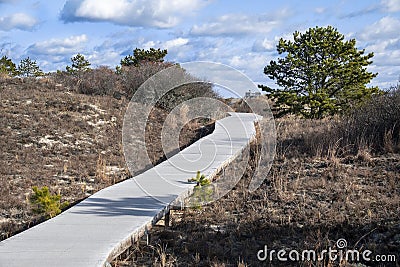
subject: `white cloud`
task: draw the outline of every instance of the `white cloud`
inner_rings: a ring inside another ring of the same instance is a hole
[[[11,15],[3,17],[0,17],[0,30],[7,31],[14,30],[12,29],[17,29],[27,31],[33,30],[36,25],[38,24],[38,20],[31,16],[24,13],[16,13]]]
[[[378,76],[371,81],[371,86],[377,86],[382,89],[389,89],[389,88],[397,83],[399,79],[399,75],[400,75],[399,69],[395,69],[391,67],[375,65],[372,65],[368,67],[368,71],[372,72],[373,73],[378,73]]]
[[[146,49],[155,48],[156,44],[156,42],[152,40],[145,42],[140,45],[142,48],[142,49]]]
[[[381,4],[383,7],[385,11],[392,12],[396,12],[400,11],[400,1],[398,0],[381,0]]]
[[[270,32],[281,24],[282,20],[288,16],[290,12],[286,9],[285,9],[273,15],[266,15],[254,16],[250,15],[230,14],[224,15],[218,18],[214,21],[200,25],[194,25],[190,32],[192,35],[207,36],[235,35],[265,34]]]
[[[396,67],[400,66],[400,38],[394,38],[396,39],[380,40],[366,47],[366,52],[374,52],[374,56],[373,61],[374,61],[374,65],[379,66],[389,66]]]
[[[372,85],[376,85],[382,88],[388,88],[399,79],[400,72],[400,39],[398,33],[398,29],[400,29],[400,19],[395,18],[390,16],[386,16],[364,29],[364,31],[360,34],[361,40],[365,41],[365,48],[366,52],[374,52],[373,64],[368,67],[368,71],[380,73],[371,83]]]
[[[91,63],[93,67],[102,66],[107,66],[112,67],[120,63],[121,57],[119,53],[115,51],[103,51],[101,52],[95,51],[88,55],[87,54],[87,58],[90,63]]]
[[[396,18],[390,16],[386,16],[366,28],[363,33],[362,32],[360,36],[362,40],[373,40],[381,38],[385,39],[397,37],[399,33],[400,25],[400,20]]]
[[[271,57],[267,57],[266,55],[258,53],[256,53],[250,52],[252,53],[247,53],[243,55],[238,56],[238,55],[233,56],[227,63],[231,66],[236,68],[243,72],[247,75],[254,77],[257,77],[257,79],[264,78],[263,70],[264,68],[268,63],[268,59],[272,59]]]
[[[52,39],[45,41],[36,43],[32,45],[28,48],[28,53],[36,55],[50,55],[57,56],[70,55],[82,52],[83,46],[88,40],[87,36],[84,34],[80,35],[72,36],[62,39]]]
[[[111,2],[109,1],[99,1],[87,0],[82,2],[82,3],[77,9],[75,13],[77,17],[86,17],[94,19],[111,19],[117,16],[125,11],[128,7],[129,3],[119,0],[115,0]]]
[[[326,8],[322,7],[318,7],[314,9],[315,13],[320,14],[322,14],[326,12]]]
[[[202,0],[194,0],[190,1],[184,0],[104,0],[100,1],[94,0],[67,0],[61,13],[61,18],[64,22],[85,21],[106,21],[117,24],[132,26],[148,26],[160,28],[169,28],[177,25],[180,21],[182,16],[188,16],[208,3],[208,1]]]
[[[177,38],[175,39],[169,40],[164,43],[164,45],[165,49],[169,50],[171,49],[180,47],[185,45],[188,44],[189,40],[190,39],[182,38]]]
[[[262,39],[260,39],[255,41],[253,45],[252,50],[254,52],[262,52],[269,51],[267,52],[274,51],[276,48],[276,46],[278,42],[276,39],[276,38],[273,40],[266,38]]]

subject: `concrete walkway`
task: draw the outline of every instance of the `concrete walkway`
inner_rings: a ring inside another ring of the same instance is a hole
[[[193,177],[199,171],[207,176],[213,176],[235,158],[249,143],[255,136],[254,121],[258,120],[259,116],[243,113],[230,113],[229,117],[217,121],[214,132],[196,142],[168,160],[137,176],[99,191],[56,217],[1,242],[0,243],[0,267],[23,266],[69,266],[73,267],[104,266],[141,236],[168,211],[170,203],[179,203],[190,193],[195,185],[187,182],[188,178]]]

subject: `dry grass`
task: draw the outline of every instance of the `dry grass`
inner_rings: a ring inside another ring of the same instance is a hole
[[[110,96],[92,96],[71,92],[47,79],[36,80],[32,79],[6,79],[0,85],[1,90],[0,117],[0,146],[2,150],[0,154],[0,241],[41,221],[40,217],[32,213],[27,199],[34,186],[48,186],[53,193],[62,193],[62,201],[77,202],[99,190],[129,177],[129,173],[125,165],[121,139],[123,118],[128,102],[125,98],[116,99]],[[154,108],[147,125],[146,139],[151,141],[147,148],[153,163],[158,163],[165,158],[161,145],[160,130],[167,115],[165,111]],[[196,129],[190,124],[181,130],[180,145],[185,146],[212,130],[213,126]]]
[[[255,254],[266,245],[272,249],[314,249],[318,251],[332,247],[339,238],[345,238],[351,248],[368,249],[377,254],[395,254],[399,262],[400,232],[400,160],[397,128],[373,127],[369,129],[381,129],[361,138],[350,138],[349,129],[359,129],[363,127],[362,119],[356,120],[360,124],[344,124],[337,118],[318,121],[289,118],[277,120],[278,138],[277,155],[271,171],[260,188],[251,194],[246,189],[252,173],[256,167],[254,157],[257,153],[258,146],[255,142],[251,147],[252,160],[248,164],[246,172],[234,189],[221,199],[199,210],[172,211],[170,228],[156,227],[151,231],[150,244],[142,241],[115,262],[114,266],[258,266],[356,266],[349,263],[330,262],[325,259],[318,262],[259,262]],[[61,90],[49,81],[40,81],[41,85],[13,79],[1,84],[0,129],[0,144],[2,151],[0,158],[0,232],[3,239],[37,222],[40,218],[33,216],[26,201],[32,187],[47,185],[54,191],[60,191],[65,200],[73,202],[81,199],[105,186],[126,178],[128,174],[124,165],[120,139],[123,114],[128,101],[117,98],[81,95]],[[146,138],[152,138],[154,146],[148,147],[154,163],[165,158],[158,144],[161,138],[158,133],[166,112],[154,109],[152,116],[154,120]],[[192,126],[188,125],[182,133],[181,145],[186,145],[208,131],[203,129],[196,132],[189,131]],[[229,177],[235,170],[234,166],[244,160],[239,158],[225,172],[225,177]],[[385,266],[400,266],[398,262]],[[372,140],[378,140],[375,146]]]
[[[174,255],[169,264],[175,266],[352,266],[366,266],[348,262],[330,261],[326,258],[316,262],[259,262],[256,253],[266,245],[271,249],[299,250],[312,249],[319,251],[334,247],[338,239],[345,238],[352,249],[364,250],[369,249],[375,254],[396,255],[398,262],[375,266],[399,266],[400,226],[400,155],[393,153],[374,154],[368,146],[360,147],[355,154],[335,139],[331,141],[321,138],[338,126],[336,119],[317,121],[286,118],[277,121],[278,131],[278,143],[277,156],[272,168],[261,187],[252,194],[246,190],[252,172],[256,166],[254,159],[250,162],[244,175],[235,188],[220,200],[198,210],[188,209],[171,213],[172,222],[170,228],[158,227],[152,228],[150,245],[141,242],[129,256],[116,261],[113,266],[159,266],[160,256],[152,252],[152,247],[165,246],[165,254]],[[256,155],[257,144],[251,144],[252,155]],[[238,159],[232,165],[238,164],[243,159]],[[224,174],[228,176],[233,174],[226,170]]]

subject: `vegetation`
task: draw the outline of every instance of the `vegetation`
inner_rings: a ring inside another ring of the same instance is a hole
[[[398,248],[400,225],[400,215],[398,211],[398,204],[400,200],[400,187],[399,170],[400,155],[391,153],[388,149],[378,153],[371,147],[379,145],[378,138],[371,138],[372,142],[356,151],[349,148],[353,141],[340,143],[345,125],[331,118],[319,119],[306,119],[295,116],[287,116],[276,120],[277,128],[277,153],[270,172],[266,175],[264,183],[254,192],[248,192],[248,185],[257,166],[257,155],[261,148],[257,143],[251,144],[249,164],[242,178],[229,193],[220,199],[198,209],[171,211],[169,226],[155,226],[150,233],[152,237],[149,245],[145,240],[137,242],[126,255],[114,261],[113,266],[125,267],[130,266],[160,266],[164,256],[168,255],[166,266],[286,266],[319,266],[323,267],[358,266],[369,266],[371,262],[334,259],[320,253],[335,247],[337,239],[344,238],[350,248],[361,252],[372,249],[376,255],[395,255],[398,261],[400,254]],[[266,246],[271,250],[299,251],[315,250],[321,257],[315,261],[288,261],[280,262],[276,257],[263,262],[257,259],[257,252]],[[228,179],[237,172],[236,166],[248,158],[240,156],[222,172],[217,179]],[[162,255],[155,253],[153,248],[166,247]],[[356,128],[355,135],[364,134],[360,123]],[[384,111],[393,105],[385,101]],[[392,126],[399,124],[400,116],[396,121],[392,121]],[[396,266],[396,262],[387,262],[387,266]],[[363,109],[367,109],[370,104],[366,103]]]
[[[30,202],[33,185],[48,186],[50,193],[62,192],[62,199],[74,203],[81,200],[106,187],[131,177],[126,167],[122,147],[121,133],[125,112],[130,100],[124,97],[116,98],[111,94],[97,95],[93,93],[83,94],[76,91],[77,87],[67,87],[52,76],[41,79],[5,79],[0,81],[1,107],[0,125],[6,125],[0,129],[0,145],[2,152],[0,159],[0,240],[7,238],[42,221],[46,216],[35,213]],[[175,150],[165,150],[162,145],[161,130],[168,115],[166,111],[156,107],[151,112],[147,121],[145,137],[147,153],[153,164],[159,163],[175,153]],[[182,149],[213,130],[213,124],[205,124],[197,120],[185,124],[179,133],[179,144]],[[115,77],[119,77],[113,70],[97,68],[84,73],[84,77],[92,77],[93,85],[95,77],[103,78],[102,70]],[[64,77],[72,78],[73,76],[63,72]],[[113,86],[120,86],[117,81]],[[139,164],[143,159],[138,159]]]
[[[45,74],[43,72],[37,64],[35,60],[30,59],[30,57],[28,57],[26,58],[21,60],[19,65],[18,66],[18,74],[24,77],[37,77],[42,76]]]
[[[145,81],[158,72],[174,65],[169,62],[164,62],[164,58],[168,50],[155,49],[151,48],[147,50],[135,48],[133,55],[128,56],[121,60],[121,65],[114,71],[106,66],[100,66],[89,71],[90,64],[83,56],[79,54],[71,59],[73,66],[67,66],[67,71],[59,71],[52,76],[56,82],[62,84],[74,91],[79,93],[91,95],[110,95],[116,98],[124,97],[130,100],[137,90]],[[197,97],[208,97],[217,98],[218,96],[213,90],[211,85],[207,83],[198,83],[194,84],[190,84],[175,88],[163,96],[156,105],[159,108],[166,110],[171,110],[184,101]]]
[[[400,152],[400,86],[398,83],[397,86],[392,87],[390,91],[383,95],[375,97],[371,99],[363,105],[358,108],[351,111],[349,115],[344,117],[339,123],[338,129],[336,134],[340,134],[341,137],[340,142],[342,146],[351,144],[355,151],[367,148],[372,151],[385,153]]]
[[[214,187],[211,183],[211,182],[205,175],[200,173],[200,171],[197,171],[196,176],[189,179],[188,178],[188,182],[194,182],[197,184],[194,188],[193,193],[189,198],[187,202],[189,205],[187,206],[197,209],[201,209],[203,205],[205,205],[212,200],[212,198],[214,191]]]
[[[11,59],[4,55],[0,60],[0,74],[12,77],[18,74],[18,71],[16,66]]]
[[[278,114],[296,113],[310,119],[287,116],[276,120],[278,132],[277,155],[271,170],[261,187],[254,192],[248,192],[247,186],[256,167],[260,147],[256,142],[251,145],[251,159],[242,178],[226,196],[200,209],[187,209],[171,214],[171,228],[153,229],[150,247],[143,243],[134,247],[127,260],[112,266],[164,264],[210,266],[259,266],[256,252],[266,245],[272,249],[314,249],[318,251],[334,247],[338,238],[345,238],[351,248],[372,250],[378,254],[398,254],[399,235],[399,207],[400,97],[399,84],[386,94],[381,95],[377,88],[367,88],[365,83],[377,75],[364,70],[372,56],[356,49],[354,40],[346,41],[334,28],[313,28],[304,34],[296,33],[294,42],[281,40],[278,49],[287,57],[266,67],[265,72],[276,79],[284,89],[280,92],[274,89],[263,87],[276,101]],[[131,176],[123,166],[124,159],[119,141],[125,107],[139,86],[150,76],[173,64],[164,61],[163,50],[140,50],[125,62],[118,73],[105,66],[88,71],[90,64],[84,57],[75,58],[69,70],[52,74],[48,79],[18,79],[2,86],[2,112],[0,122],[8,127],[0,130],[0,143],[5,155],[0,160],[0,215],[0,238],[4,239],[32,225],[39,214],[51,219],[68,203],[61,203],[61,194],[52,194],[47,187],[30,187],[38,182],[31,177],[45,177],[40,182],[62,189],[64,195],[73,203],[103,188]],[[146,130],[146,148],[153,162],[157,163],[166,158],[162,149],[160,132],[169,109],[186,98],[213,92],[206,84],[179,87],[166,96],[151,113]],[[200,207],[219,189],[198,171],[189,181],[196,183],[191,206]],[[3,57],[0,61],[1,73],[12,76],[19,71],[9,58]],[[304,262],[305,265],[328,266],[341,266],[352,263],[330,261],[326,258],[316,262]],[[179,144],[186,145],[195,140],[193,126],[183,129],[180,135],[186,138]],[[219,175],[229,177],[236,174],[236,165],[247,160],[239,157]],[[284,266],[299,265],[292,262],[274,262],[270,265]],[[32,189],[33,193],[26,203],[22,196]],[[346,115],[339,117],[323,117],[345,111]],[[310,63],[309,68],[302,66],[306,62]],[[35,218],[28,210],[35,212]],[[155,254],[154,248],[161,248]]]
[[[274,89],[267,86],[259,85],[262,89],[268,93],[271,98],[275,100],[275,110],[278,116],[289,114],[299,114],[307,118],[322,118],[326,116],[344,112],[356,106],[380,92],[378,88],[365,86],[378,74],[368,72],[366,68],[372,61],[373,53],[365,54],[364,50],[357,50],[355,39],[345,41],[344,36],[332,26],[311,28],[304,33],[296,31],[293,35],[294,41],[280,39],[277,49],[278,53],[286,56],[276,61],[272,60],[264,69],[264,73],[270,78],[274,80],[280,88]]]
[[[121,66],[133,66],[137,67],[145,62],[160,63],[164,62],[164,58],[167,54],[167,49],[163,50],[159,49],[151,48],[148,50],[136,48],[133,52],[133,55],[129,55],[122,59],[121,62]]]
[[[205,177],[205,175],[200,173],[200,171],[197,171],[196,177],[193,177],[187,180],[190,182],[196,182],[196,186],[200,187],[203,186],[209,185],[210,183],[209,179]]]
[[[81,54],[77,54],[77,55],[71,58],[72,65],[66,67],[66,71],[70,74],[74,75],[81,74],[86,71],[90,70],[90,67],[91,63]]]
[[[47,186],[45,186],[40,189],[35,185],[32,189],[34,193],[30,198],[30,202],[33,207],[33,211],[38,214],[43,215],[47,218],[52,218],[62,212],[60,211],[69,205],[68,201],[61,203],[61,194],[51,194]]]
[[[118,82],[117,77],[113,70],[106,66],[101,66],[93,70],[81,72],[79,81],[73,80],[71,85],[76,88],[77,92],[80,93],[90,95],[112,95],[116,91],[116,87]]]
[[[374,97],[341,117],[326,118],[321,120],[316,119],[306,122],[301,119],[296,119],[296,123],[300,124],[304,124],[301,138],[293,137],[287,138],[293,148],[285,153],[290,155],[292,150],[311,156],[322,157],[326,156],[331,157],[342,157],[358,155],[375,155],[400,152],[400,89],[398,84],[385,94]]]
[[[163,50],[159,49],[151,48],[148,50],[136,48],[133,52],[133,55],[129,55],[123,58],[120,62],[121,66],[116,66],[116,73],[119,74],[119,78],[121,82],[122,90],[127,98],[131,98],[142,83],[155,74],[160,71],[173,65],[167,62],[164,62],[164,58],[167,54],[167,50]]]

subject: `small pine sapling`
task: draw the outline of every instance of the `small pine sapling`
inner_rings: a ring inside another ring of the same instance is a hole
[[[205,175],[200,173],[200,171],[197,171],[196,177],[193,177],[187,180],[190,182],[195,182],[197,183],[196,186],[202,186],[209,185],[211,183],[209,179],[205,177]]]
[[[54,217],[59,214],[60,214],[62,209],[66,208],[69,204],[68,201],[61,203],[61,194],[51,194],[48,187],[46,185],[40,189],[35,185],[32,189],[34,193],[30,198],[30,203],[33,207],[33,211],[37,214],[44,215],[48,219]]]
[[[196,177],[193,177],[187,180],[190,182],[196,182],[193,193],[189,200],[190,206],[194,207],[192,208],[200,209],[202,205],[207,203],[211,201],[214,193],[214,188],[211,183],[211,181],[198,171],[197,172]]]

